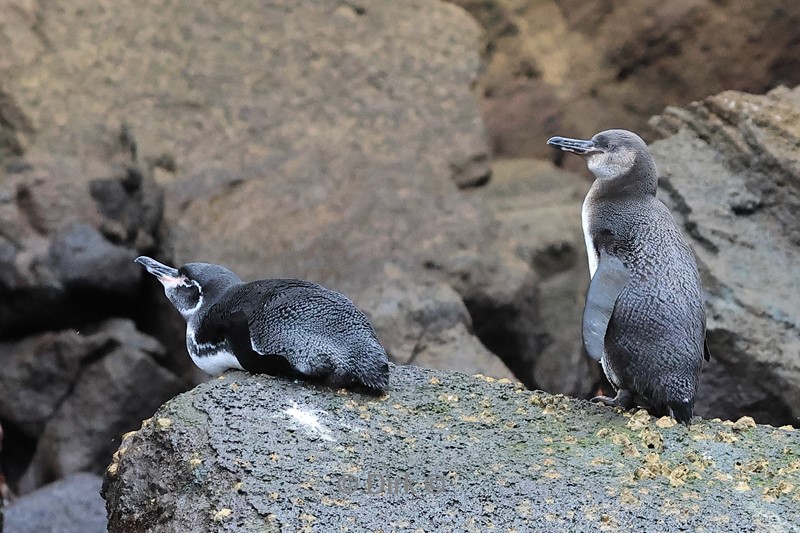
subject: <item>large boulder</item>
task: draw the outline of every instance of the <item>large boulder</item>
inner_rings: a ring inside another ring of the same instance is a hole
[[[60,7],[32,1],[0,16],[0,38],[9,42],[15,53],[0,59],[0,70],[9,104],[27,119],[7,128],[29,153],[56,153],[75,158],[86,154],[84,143],[102,129],[124,124],[136,134],[138,159],[167,190],[165,238],[159,251],[162,259],[177,263],[200,260],[223,263],[245,278],[302,277],[351,294],[383,281],[388,270],[401,269],[416,278],[432,278],[450,285],[467,305],[476,333],[493,352],[500,354],[527,385],[536,385],[531,371],[545,343],[538,330],[537,279],[530,266],[514,251],[509,234],[471,191],[489,180],[488,152],[480,114],[471,86],[478,72],[480,28],[464,10],[439,0],[415,0],[358,5],[326,0],[214,3],[144,1],[134,5],[81,0]],[[155,311],[164,344],[180,336],[179,318],[162,307]],[[25,134],[29,123],[36,135]]]
[[[474,336],[471,317],[462,299],[450,286],[442,282],[433,280],[418,281],[398,273],[394,278],[371,287],[356,296],[354,300],[367,314],[391,360],[399,364],[413,364],[430,368],[449,369],[456,368],[465,373],[478,373],[498,378],[514,378],[509,369]]]
[[[38,154],[8,159],[0,170],[0,337],[19,337],[30,332],[78,326],[105,318],[111,314],[125,314],[132,305],[140,285],[142,271],[131,261],[139,254],[154,251],[163,205],[162,191],[135,156],[135,145],[129,133],[116,131],[95,135],[94,142],[98,154],[79,157]]]
[[[697,411],[702,414],[750,415],[766,423],[797,422],[800,415],[800,300],[796,296],[800,281],[800,225],[800,87],[790,90],[782,87],[762,96],[728,91],[682,108],[670,108],[651,122],[666,138],[651,145],[661,173],[662,198],[670,203],[695,251],[707,293],[708,339],[713,359],[704,372]]]
[[[471,87],[479,67],[477,23],[459,7],[433,0],[354,5],[334,1],[206,3],[145,1],[135,5],[79,0],[62,6],[43,2],[12,2],[14,9],[0,10],[0,42],[8,53],[0,54],[0,155],[3,159],[0,184],[0,264],[0,321],[0,336],[27,355],[38,342],[57,336],[73,362],[86,354],[80,332],[93,331],[108,315],[134,318],[141,329],[158,337],[167,354],[156,363],[179,375],[204,379],[191,371],[183,346],[183,323],[153,283],[141,285],[141,271],[129,260],[141,253],[154,254],[171,263],[202,260],[224,263],[243,277],[303,277],[348,293],[379,291],[389,272],[403,270],[412,284],[433,283],[443,298],[441,310],[459,308],[438,333],[428,329],[422,362],[500,375],[508,371],[486,348],[503,356],[527,386],[536,386],[535,363],[547,340],[540,329],[536,272],[516,251],[510,234],[472,191],[487,183],[490,173],[482,123]],[[42,427],[56,403],[61,410],[102,407],[59,401],[47,394],[42,405],[25,406],[31,413],[12,434],[25,439],[43,439],[25,482],[27,487],[86,465],[86,457],[70,458],[53,442],[69,436],[69,425]],[[55,381],[59,390],[85,390],[68,384],[76,368],[71,362]],[[407,338],[398,340],[398,361],[406,348]],[[166,206],[156,183],[166,187]],[[168,223],[160,227],[163,207]],[[31,444],[18,440],[13,449]]]
[[[729,89],[760,92],[780,84],[795,85],[800,83],[800,4],[781,0],[681,0],[677,1],[645,0],[634,2],[586,2],[579,0],[541,0],[526,2],[515,0],[449,0],[467,9],[484,26],[484,69],[477,84],[491,146],[496,155],[555,157],[542,142],[553,133],[585,136],[616,126],[649,133],[646,120],[669,105],[681,105]],[[578,163],[565,159],[575,169]]]
[[[0,356],[0,415],[7,428],[3,463],[14,491],[25,493],[69,473],[86,470],[100,472],[112,454],[118,432],[132,428],[162,402],[190,385],[179,377],[189,364],[185,357],[173,357],[157,340],[138,331],[132,319],[153,315],[141,293],[142,271],[132,260],[141,253],[155,253],[162,216],[163,190],[154,182],[150,168],[139,160],[135,140],[127,127],[99,128],[83,146],[85,153],[77,155],[49,154],[35,149],[23,155],[0,154]]]
[[[481,531],[491,528],[543,531],[641,530],[644,524],[657,524],[662,531],[691,530],[713,532],[759,529],[788,532],[797,526],[796,510],[800,496],[800,442],[794,429],[757,426],[749,418],[735,422],[697,421],[688,429],[668,418],[655,420],[644,411],[626,413],[582,401],[530,391],[509,382],[407,366],[395,366],[389,393],[378,399],[281,379],[230,372],[164,404],[137,432],[126,435],[106,474],[103,490],[111,532],[193,530],[270,531],[319,529]]]
[[[5,523],[6,531],[13,533],[103,533],[107,531],[107,520],[102,498],[98,495],[103,481],[98,475],[87,473],[77,473],[43,487],[32,493],[19,498],[6,510]]]
[[[479,27],[461,8],[436,0],[416,0],[359,6],[334,1],[209,3],[198,10],[196,2],[141,2],[135,6],[81,0],[57,9],[34,2],[4,17],[38,20],[34,34],[46,36],[47,46],[6,58],[7,90],[38,132],[28,150],[80,155],[101,124],[126,123],[135,132],[140,156],[157,168],[157,177],[169,186],[169,248],[176,262],[202,259],[226,264],[246,278],[293,274],[348,288],[363,288],[382,275],[384,265],[394,260],[419,268],[425,261],[459,271],[464,254],[481,257],[494,240],[478,207],[456,193],[457,189],[484,183],[490,174],[481,120],[470,85],[477,73]],[[8,41],[29,46],[24,30],[8,31]]]
[[[589,278],[586,254],[580,218],[580,206],[590,184],[587,180],[557,168],[549,162],[529,159],[497,160],[492,163],[493,175],[491,182],[480,191],[497,220],[510,232],[516,252],[533,268],[537,281],[538,320],[530,325],[530,332],[538,338],[540,354],[533,364],[525,368],[513,367],[516,373],[542,390],[582,397],[589,394],[600,377],[599,366],[583,354],[580,329],[584,297]],[[499,344],[491,346],[498,353],[503,353],[502,336],[498,327]]]
[[[46,333],[0,344],[4,370],[0,379],[0,416],[20,434],[16,442],[6,442],[7,449],[31,441],[37,446],[25,473],[18,485],[18,492],[29,492],[46,483],[75,472],[86,471],[101,471],[116,447],[121,433],[134,428],[139,420],[150,415],[164,400],[185,389],[185,384],[157,362],[165,357],[164,348],[154,339],[138,331],[130,320],[112,319],[80,332],[73,330]]]

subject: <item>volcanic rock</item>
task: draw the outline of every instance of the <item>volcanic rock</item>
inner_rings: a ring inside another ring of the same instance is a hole
[[[449,0],[472,13],[484,28],[483,55],[485,65],[475,87],[482,99],[483,114],[490,143],[496,156],[557,158],[573,169],[582,168],[578,160],[550,150],[543,141],[553,134],[585,137],[616,126],[651,135],[646,120],[669,105],[681,105],[729,89],[759,93],[782,84],[793,86],[800,82],[800,4],[776,0],[735,0],[720,2],[713,0],[645,0],[634,2],[585,2],[581,0],[541,0],[529,3],[512,0]]]
[[[474,531],[501,528],[534,531],[640,530],[644,524],[656,524],[663,531],[793,530],[800,491],[800,443],[794,430],[755,425],[750,418],[734,422],[698,421],[688,428],[668,418],[654,419],[644,411],[624,412],[564,397],[529,391],[510,382],[408,366],[394,366],[389,393],[378,399],[276,378],[232,372],[170,400],[135,432],[126,436],[105,475],[103,490],[109,517],[109,532],[194,530],[280,531],[317,529]]]
[[[20,498],[6,510],[6,531],[17,533],[103,533],[107,531],[107,520],[102,498],[98,495],[103,481],[98,475],[87,473],[76,473]]]
[[[670,108],[651,122],[666,138],[651,145],[661,173],[662,198],[669,201],[696,254],[707,294],[708,341],[713,359],[702,375],[697,413],[704,415],[727,416],[751,415],[761,422],[779,424],[800,422],[800,300],[796,296],[800,281],[800,225],[800,89],[778,88],[763,96],[728,91],[682,108]]]

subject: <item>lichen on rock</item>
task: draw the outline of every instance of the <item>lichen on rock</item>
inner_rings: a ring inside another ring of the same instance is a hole
[[[386,395],[375,398],[282,379],[231,371],[168,402],[137,431],[126,436],[105,477],[103,494],[107,501],[110,531],[195,529],[200,530],[276,531],[335,527],[351,531],[424,529],[460,531],[501,526],[529,531],[637,530],[646,522],[670,530],[730,531],[730,527],[788,531],[800,497],[800,440],[795,429],[697,420],[691,427],[663,424],[643,411],[623,412],[567,397],[529,391],[511,381],[405,366],[392,368],[392,386]]]

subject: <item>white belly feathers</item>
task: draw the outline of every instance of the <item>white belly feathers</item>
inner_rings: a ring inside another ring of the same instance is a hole
[[[187,350],[191,358],[195,365],[205,372],[215,376],[223,373],[225,370],[232,369],[244,370],[234,354],[226,350],[220,349],[208,352],[204,355],[200,356],[196,355],[202,349],[207,349],[213,346],[209,345],[198,344],[195,340],[194,330],[190,327],[187,327]]]

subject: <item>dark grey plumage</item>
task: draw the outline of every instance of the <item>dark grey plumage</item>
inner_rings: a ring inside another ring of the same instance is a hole
[[[387,387],[389,378],[388,357],[366,316],[344,295],[307,281],[292,279],[272,279],[243,283],[233,272],[222,266],[205,263],[190,263],[174,270],[145,256],[136,259],[161,281],[167,296],[187,321],[187,349],[194,362],[207,373],[218,374],[228,368],[239,368],[253,372],[303,377],[322,381],[332,386],[361,387],[374,391],[382,391]]]
[[[617,390],[616,398],[598,397],[596,401],[628,407],[637,401],[657,414],[669,413],[680,421],[688,423],[691,418],[704,356],[705,319],[702,290],[694,255],[684,240],[668,209],[656,196],[658,178],[655,163],[644,141],[633,133],[623,130],[609,130],[597,134],[590,141],[552,137],[547,144],[586,156],[588,167],[597,177],[585,199],[582,216],[592,278],[587,296],[583,322],[584,344],[590,356],[600,361],[609,380]]]

